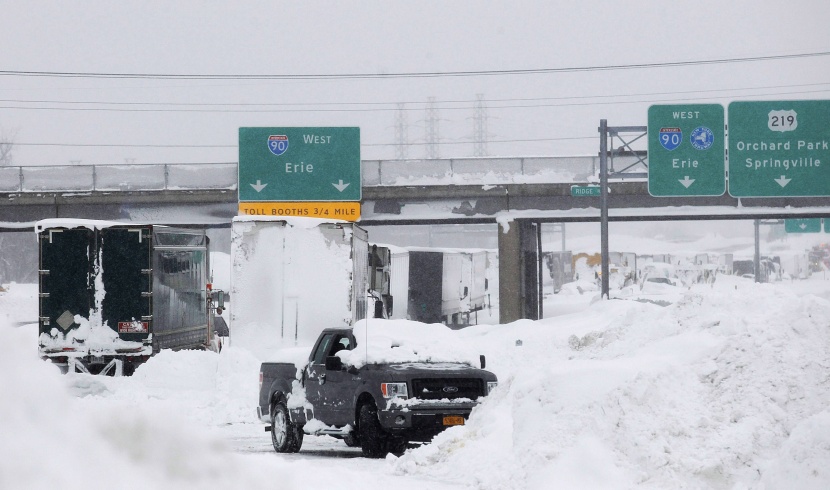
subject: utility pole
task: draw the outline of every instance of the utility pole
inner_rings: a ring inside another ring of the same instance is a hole
[[[601,267],[601,298],[606,299],[610,299],[609,283],[609,254],[608,231],[608,164],[607,160],[608,146],[608,129],[607,120],[601,119],[599,128],[600,136],[600,180],[601,192],[600,196],[601,218],[601,256],[602,260]]]

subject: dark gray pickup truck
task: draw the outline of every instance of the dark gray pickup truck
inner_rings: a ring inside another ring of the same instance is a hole
[[[304,433],[329,435],[344,440],[348,446],[360,447],[366,457],[378,458],[390,453],[402,453],[409,442],[427,442],[447,427],[464,424],[473,409],[498,383],[493,373],[461,363],[423,363],[367,364],[359,368],[344,365],[337,351],[355,349],[357,343],[351,328],[325,329],[318,338],[306,364],[301,371],[291,363],[263,363],[261,367],[258,417],[267,424],[266,431],[271,431],[273,446],[277,452],[296,452],[300,450]]]

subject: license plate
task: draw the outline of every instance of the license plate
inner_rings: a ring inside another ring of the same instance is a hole
[[[464,425],[465,421],[464,417],[460,416],[443,416],[443,425],[446,426]]]

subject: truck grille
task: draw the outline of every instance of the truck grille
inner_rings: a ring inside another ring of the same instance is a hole
[[[481,379],[457,378],[428,378],[426,379],[416,379],[412,380],[413,394],[414,398],[430,400],[468,398],[474,400],[481,396],[484,396],[484,388]]]

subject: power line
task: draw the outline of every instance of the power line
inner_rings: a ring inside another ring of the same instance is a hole
[[[368,108],[349,108],[335,109],[315,108],[293,109],[221,109],[135,108],[101,107],[57,107],[53,106],[35,107],[4,105],[0,109],[15,110],[101,112],[152,113],[300,113],[314,112],[323,113],[361,113],[424,110],[423,108],[406,108],[401,109],[394,107]],[[549,103],[498,105],[488,105],[488,109],[496,110],[503,109],[592,106],[597,105],[616,105],[650,103],[675,102],[696,100],[688,97],[672,98],[607,101],[608,100],[579,102]],[[830,86],[826,89],[726,96],[703,97],[708,100],[743,99],[753,97],[760,97],[813,94],[830,92]],[[530,102],[535,101],[598,98],[629,97],[627,96],[585,96],[587,97],[559,98],[520,99],[501,99],[505,101],[513,100]],[[463,110],[468,111],[470,107],[456,107],[440,106],[436,104],[432,106],[436,109],[455,111]],[[261,107],[269,105],[264,103]]]
[[[397,106],[393,110],[398,110],[397,104],[416,105],[427,105],[426,101],[382,102],[293,102],[271,103],[264,102],[254,103],[233,103],[139,102],[107,101],[89,101],[45,99],[34,100],[30,99],[0,99],[0,103],[53,104],[80,105],[144,106],[195,107],[302,107],[306,107],[349,106]],[[821,83],[777,85],[698,90],[688,91],[648,92],[614,94],[571,96],[510,98],[480,99],[485,103],[521,102],[599,99],[652,96],[681,95],[728,92],[800,88],[808,87],[827,86],[830,82]],[[480,101],[471,99],[435,101],[441,104],[470,104]],[[423,110],[420,108],[405,108],[402,110]]]
[[[308,80],[423,78],[488,76],[525,75],[641,69],[676,67],[786,60],[829,56],[830,51],[736,58],[727,58],[683,61],[584,66],[553,68],[495,70],[377,73],[305,74],[223,74],[185,74],[139,73],[75,72],[38,71],[0,70],[0,76],[70,78],[184,80]]]

